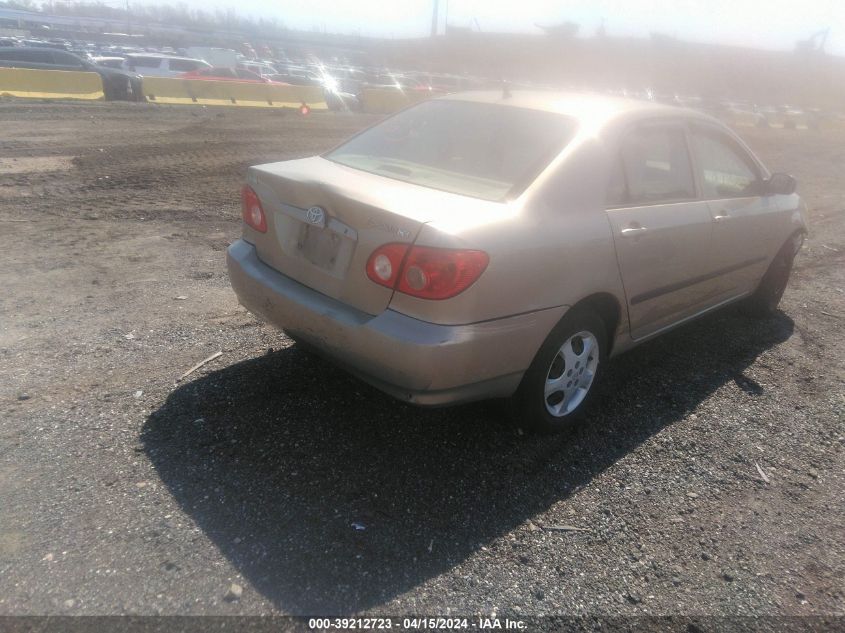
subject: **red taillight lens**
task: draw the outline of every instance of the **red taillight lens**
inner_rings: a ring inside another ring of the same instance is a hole
[[[404,259],[410,245],[406,244],[391,243],[382,246],[376,249],[371,255],[367,263],[366,269],[368,277],[375,282],[381,285],[394,289]]]
[[[399,244],[387,244],[376,249],[368,260],[367,273],[370,278],[377,283],[416,297],[435,300],[447,299],[464,291],[478,279],[489,263],[489,256],[482,251],[445,249]]]
[[[265,234],[267,230],[266,218],[258,197],[254,190],[249,185],[244,185],[241,192],[242,206],[242,217],[245,223],[257,231]]]

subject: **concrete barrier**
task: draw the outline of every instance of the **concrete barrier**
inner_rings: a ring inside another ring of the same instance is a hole
[[[105,98],[101,76],[93,72],[41,70],[14,68],[0,68],[0,95],[26,98],[102,100]]]
[[[415,103],[445,94],[439,91],[417,90],[405,90],[386,88],[364,88],[360,94],[361,107],[364,112],[380,114],[390,114]]]
[[[304,103],[312,109],[328,109],[322,89],[318,86],[296,86],[230,81],[197,80],[163,77],[143,77],[142,82],[142,92],[147,100],[154,103],[171,104],[193,104],[227,106],[262,107],[285,107],[296,108]]]
[[[361,90],[359,97],[362,111],[369,113],[382,114],[387,114],[392,113],[410,105],[410,100],[406,97],[405,93],[397,89],[365,88]]]
[[[761,114],[749,111],[734,110],[728,112],[722,117],[726,122],[735,126],[748,127],[767,127],[767,120]]]
[[[291,107],[298,107],[304,103],[312,109],[323,110],[328,109],[323,90],[321,86],[307,86],[285,85],[270,84],[266,86],[269,88],[272,102],[274,106]]]

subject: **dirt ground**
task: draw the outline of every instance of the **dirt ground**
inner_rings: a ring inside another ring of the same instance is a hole
[[[498,402],[426,411],[400,404],[303,351],[239,307],[227,281],[223,251],[239,234],[238,188],[246,165],[315,154],[373,120],[362,116],[120,104],[3,103],[0,110],[0,614],[383,614],[796,615],[845,613],[845,448],[843,366],[845,319],[845,132],[747,129],[740,131],[772,169],[793,172],[810,207],[811,232],[777,318],[755,323],[730,308],[636,349],[613,362],[591,420],[569,440],[524,435],[505,420]],[[181,373],[219,349],[223,355],[180,382]],[[580,531],[547,529],[565,524]]]

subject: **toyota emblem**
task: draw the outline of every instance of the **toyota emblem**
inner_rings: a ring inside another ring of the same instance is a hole
[[[311,206],[306,213],[306,219],[308,223],[317,226],[324,229],[326,225],[326,213],[320,206]]]

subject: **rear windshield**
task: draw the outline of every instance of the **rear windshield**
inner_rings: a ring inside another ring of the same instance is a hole
[[[487,200],[500,201],[515,197],[525,189],[574,136],[575,124],[571,118],[555,113],[503,105],[451,100],[434,100],[420,103],[365,131],[324,156],[330,160],[361,170],[420,185]]]

